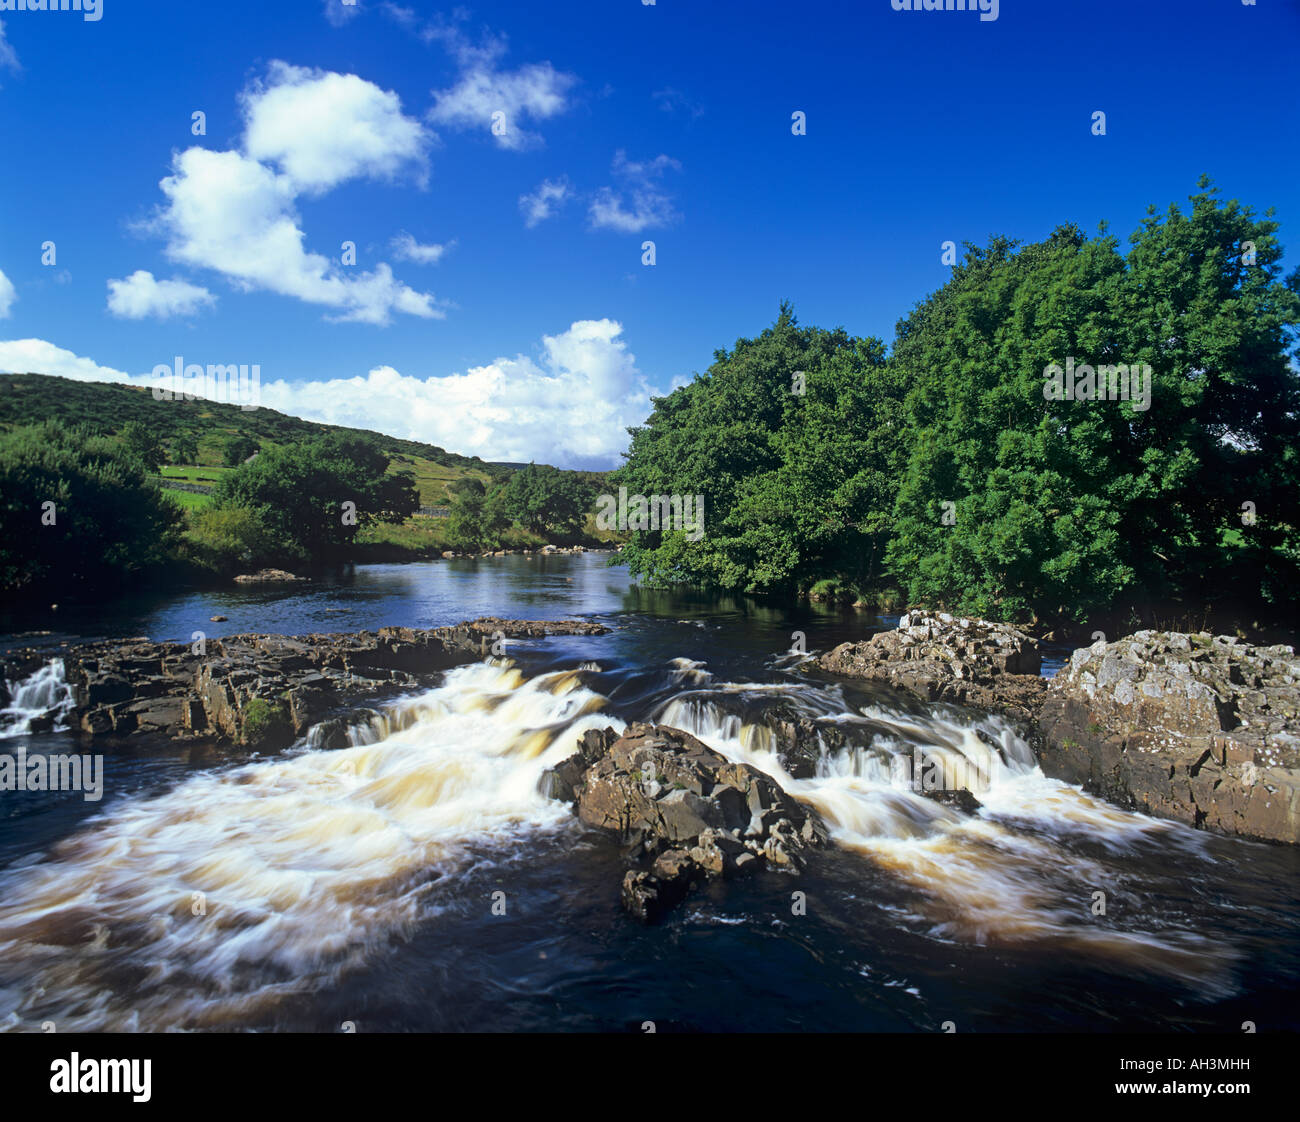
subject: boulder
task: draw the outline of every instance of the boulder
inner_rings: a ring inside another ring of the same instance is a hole
[[[1005,714],[1029,731],[1046,691],[1047,681],[1041,677],[1041,653],[1037,640],[1010,626],[933,611],[912,610],[902,616],[896,629],[879,633],[866,641],[842,644],[818,659],[821,669],[844,676],[879,681],[904,690],[926,701],[948,702]]]
[[[624,878],[621,895],[624,906],[641,920],[653,921],[682,900],[693,885],[710,878],[725,878],[764,865],[795,872],[803,867],[806,850],[828,844],[827,830],[816,813],[796,802],[770,778],[749,765],[733,763],[686,732],[662,726],[635,723],[620,735],[611,729],[589,731],[581,739],[577,753],[542,775],[542,792],[575,803],[580,820],[617,835],[627,846],[630,858],[650,867],[633,867]]]
[[[1253,646],[1233,637],[1146,630],[1112,643],[1101,641],[1077,651],[1051,682],[1041,711],[1039,757],[1045,774],[1081,785],[1119,804],[1221,833],[1271,841],[1300,843],[1300,662],[1291,646]]]

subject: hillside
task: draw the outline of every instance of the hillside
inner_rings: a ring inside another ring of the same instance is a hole
[[[264,446],[285,444],[329,431],[365,433],[393,458],[393,467],[414,473],[423,505],[444,505],[449,499],[448,485],[470,474],[486,481],[504,475],[523,465],[487,462],[478,457],[465,457],[431,444],[397,438],[370,431],[309,421],[263,407],[245,412],[239,406],[203,400],[156,402],[147,388],[108,383],[87,382],[42,374],[0,374],[0,430],[54,419],[69,425],[86,424],[105,434],[117,434],[130,420],[147,424],[169,447],[178,437],[191,436],[199,448],[195,466],[215,470],[197,473],[209,477],[219,475],[227,442],[241,434]],[[165,475],[202,484],[209,481],[182,470],[168,470]]]

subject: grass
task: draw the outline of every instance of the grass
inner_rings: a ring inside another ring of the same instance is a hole
[[[212,496],[204,494],[167,489],[163,489],[162,494],[186,511],[196,511],[204,509],[213,503]]]

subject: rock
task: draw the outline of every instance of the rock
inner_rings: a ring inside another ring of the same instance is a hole
[[[267,752],[285,746],[344,703],[413,686],[443,670],[472,661],[488,653],[494,635],[519,640],[558,634],[600,635],[608,629],[586,621],[516,621],[488,617],[433,631],[393,627],[371,632],[298,636],[247,634],[208,639],[201,655],[188,644],[157,644],[145,639],[91,643],[58,650],[75,699],[74,724],[89,736],[153,734],[178,739],[193,737],[251,745]],[[50,659],[51,651],[28,648],[5,652],[3,674],[12,681],[27,676]],[[255,716],[249,729],[250,705]]]
[[[773,732],[778,757],[790,776],[797,779],[811,778],[816,775],[819,762],[826,756],[842,750],[849,741],[843,731],[829,724],[817,721],[800,713],[789,703],[782,702],[763,709],[758,721]]]
[[[228,617],[221,615],[214,615],[210,617],[210,622],[226,622],[228,619]]]
[[[237,575],[233,578],[236,583],[277,583],[300,582],[307,581],[311,578],[297,576],[284,570],[274,569],[264,569],[252,574]]]
[[[686,732],[661,726],[635,723],[620,735],[612,729],[586,732],[576,753],[543,775],[541,790],[551,796],[575,802],[581,821],[616,834],[629,846],[628,857],[652,864],[629,871],[622,882],[622,901],[631,913],[650,922],[681,901],[692,885],[711,877],[728,877],[766,863],[796,872],[802,865],[804,849],[828,845],[827,829],[814,812],[795,801],[770,778],[749,765],[733,763]]]
[[[1221,833],[1272,841],[1300,843],[1300,673],[1291,646],[1255,647],[1234,637],[1147,631],[1107,644],[1103,640],[1075,653],[1051,683],[1041,710],[1039,757],[1045,774],[1086,788],[1119,804]]]
[[[942,701],[1005,714],[1027,731],[1035,719],[1048,685],[1041,675],[1041,654],[1037,640],[1007,625],[914,609],[904,614],[895,630],[878,633],[868,641],[842,644],[818,659],[818,665],[831,673],[883,682],[929,701]]]

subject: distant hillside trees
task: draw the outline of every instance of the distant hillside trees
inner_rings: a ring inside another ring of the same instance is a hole
[[[192,465],[197,463],[198,455],[198,443],[194,436],[188,433],[182,433],[172,438],[169,443],[168,456],[169,462],[174,465]]]
[[[479,478],[468,477],[452,484],[450,488],[453,497],[447,526],[448,538],[454,548],[469,552],[481,552],[497,545],[510,522],[503,508],[501,486],[494,487],[490,493]]]
[[[21,426],[0,435],[0,587],[9,592],[38,588],[55,594],[112,589],[165,564],[172,556],[181,532],[182,514],[148,478],[149,468],[123,440],[97,434],[88,429],[50,421],[39,425]]]
[[[252,456],[258,452],[260,447],[257,441],[244,434],[237,434],[226,443],[224,451],[224,462],[227,467],[236,467],[242,464]]]
[[[124,447],[140,461],[150,473],[158,473],[166,455],[164,447],[155,430],[136,420],[125,423],[118,436]]]

